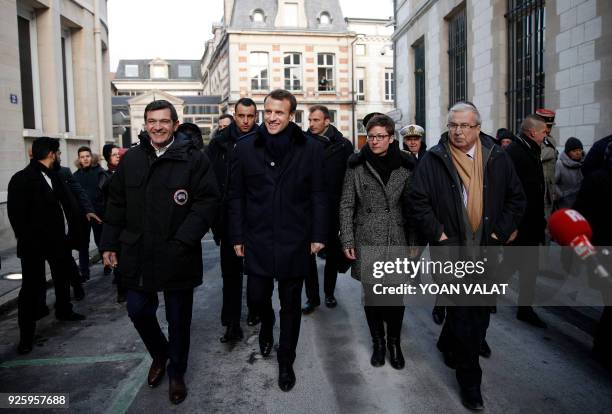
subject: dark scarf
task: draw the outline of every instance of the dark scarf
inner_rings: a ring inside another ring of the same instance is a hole
[[[268,153],[278,162],[282,161],[282,160],[289,151],[291,147],[291,140],[294,124],[290,122],[284,130],[275,135],[269,134],[264,123],[263,122],[259,128],[259,132],[265,139],[265,146]]]
[[[240,130],[234,122],[232,122],[229,126],[229,137],[230,141],[232,144],[236,142],[242,137],[253,132],[254,131],[258,128],[258,124],[254,124],[252,128],[248,131],[244,133]]]
[[[396,141],[389,145],[387,153],[383,156],[378,156],[373,153],[367,144],[361,148],[366,160],[374,169],[378,174],[385,185],[388,183],[392,171],[401,167],[402,163],[399,146]]]

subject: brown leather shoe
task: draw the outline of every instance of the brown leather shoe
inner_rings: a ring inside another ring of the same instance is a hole
[[[148,385],[152,388],[157,387],[161,382],[164,376],[166,368],[167,358],[163,357],[164,358],[154,358],[148,373]]]
[[[169,397],[170,401],[174,404],[179,404],[184,401],[187,396],[187,388],[185,384],[183,376],[177,376],[179,377],[170,378],[169,387]]]

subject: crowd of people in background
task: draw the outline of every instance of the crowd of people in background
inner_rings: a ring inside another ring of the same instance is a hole
[[[102,149],[106,170],[89,147],[79,147],[75,173],[62,166],[58,140],[45,137],[34,140],[30,164],[11,178],[8,191],[8,214],[17,239],[23,277],[18,306],[19,353],[32,352],[36,321],[50,313],[46,304],[45,261],[50,264],[56,297],[55,314],[59,320],[80,321],[86,317],[71,310],[70,285],[75,301],[85,298],[83,283],[90,279],[90,233],[104,263],[104,276],[113,273],[119,303],[126,302],[127,312],[153,360],[146,383],[155,388],[169,371],[169,400],[177,405],[188,396],[183,374],[187,371],[194,288],[203,283],[202,238],[211,229],[220,254],[222,280],[221,343],[242,340],[243,276],[247,275],[247,325],[258,326],[260,354],[266,358],[273,351],[276,315],[271,302],[276,279],[280,304],[280,336],[278,341],[279,389],[289,392],[296,384],[294,365],[302,315],[312,314],[321,304],[316,255],[324,258],[324,303],[330,310],[339,305],[335,293],[337,275],[351,269],[351,276],[362,283],[365,319],[372,338],[371,366],[380,367],[388,360],[393,369],[405,368],[400,336],[405,308],[402,300],[379,307],[372,298],[372,288],[362,279],[364,250],[371,247],[416,246],[533,246],[517,261],[520,284],[517,319],[543,329],[547,325],[533,308],[539,246],[548,243],[545,220],[557,208],[576,208],[593,225],[593,244],[610,247],[612,194],[612,135],[595,143],[586,158],[581,140],[570,136],[560,154],[551,133],[556,113],[543,108],[525,117],[516,135],[504,127],[494,137],[483,133],[479,110],[472,102],[460,102],[449,108],[446,129],[435,146],[427,149],[425,128],[411,123],[396,131],[395,121],[382,113],[372,113],[363,120],[368,140],[358,152],[332,123],[329,109],[321,104],[310,107],[306,132],[293,122],[297,105],[296,96],[285,90],[274,90],[265,98],[262,125],[257,125],[257,104],[247,96],[238,100],[231,114],[222,115],[207,147],[197,125],[180,123],[174,106],[158,99],[146,106],[139,144],[128,150],[108,144]],[[463,404],[474,411],[483,409],[480,357],[492,356],[485,335],[496,306],[445,306],[437,302],[432,314],[435,323],[443,325],[437,345],[447,366],[455,370]],[[612,367],[612,314],[606,306],[595,339],[594,353],[608,367]],[[168,337],[162,332],[156,316],[159,292],[164,292]],[[301,305],[303,285],[308,299]],[[71,251],[78,251],[78,267]]]

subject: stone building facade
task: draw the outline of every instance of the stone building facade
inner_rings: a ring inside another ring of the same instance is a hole
[[[77,147],[87,145],[99,153],[104,142],[111,139],[111,104],[109,84],[109,73],[108,32],[106,0],[0,0],[0,57],[0,87],[2,98],[0,102],[0,252],[15,246],[14,236],[9,224],[6,209],[7,188],[10,177],[28,163],[27,149],[35,137],[50,136],[60,139],[63,164],[70,165],[75,158]]]
[[[612,111],[612,24],[612,3],[605,0],[470,0],[394,0],[395,31],[393,36],[397,85],[396,104],[405,119],[425,125],[428,144],[434,144],[445,129],[447,109],[457,100],[467,99],[475,103],[483,116],[482,130],[493,135],[498,128],[507,127],[516,132],[522,119],[540,106],[557,111],[556,125],[552,133],[560,147],[571,135],[580,138],[587,148],[596,140],[612,133],[612,118],[606,115]]]

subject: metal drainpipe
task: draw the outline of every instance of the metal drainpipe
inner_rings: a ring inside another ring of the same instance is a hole
[[[354,60],[354,43],[360,38],[366,36],[363,34],[356,34],[356,37],[350,42],[351,62],[351,92],[352,100],[351,104],[352,108],[352,138],[353,146],[356,150],[358,141],[356,140],[358,127],[356,127],[355,112],[356,108],[355,95],[355,90],[354,67],[355,69]]]
[[[102,154],[103,147],[105,143],[105,122],[104,99],[105,92],[104,85],[104,78],[102,58],[101,37],[101,29],[99,9],[99,2],[102,0],[94,0],[94,40],[95,46],[94,50],[95,55],[96,71],[97,98],[98,122],[98,140],[99,153]]]

